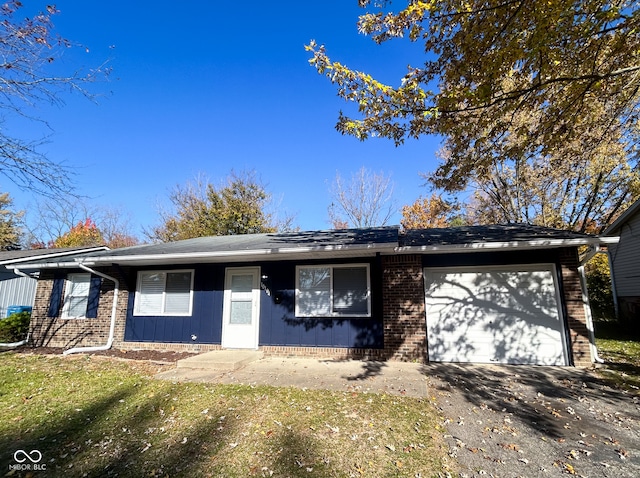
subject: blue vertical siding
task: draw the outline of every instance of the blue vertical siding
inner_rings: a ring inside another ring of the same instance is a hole
[[[192,316],[134,316],[133,312],[135,297],[135,282],[137,278],[137,271],[132,272],[131,288],[129,296],[125,333],[125,341],[183,343],[202,343],[211,344],[220,343],[221,337],[222,317],[223,281],[218,280],[220,276],[224,277],[224,267],[216,266],[198,265],[194,266],[180,266],[180,269],[194,269],[194,287],[192,311]],[[141,270],[150,270],[150,268],[145,268]],[[164,270],[169,268],[155,268]]]
[[[356,347],[383,348],[382,312],[380,299],[381,293],[381,275],[379,263],[376,259],[355,259],[347,262],[370,263],[372,294],[372,317],[354,318],[320,318],[295,316],[295,266],[303,264],[294,262],[265,263],[261,265],[261,274],[267,277],[262,282],[269,294],[264,291],[261,300],[260,345],[339,347],[358,348]],[[329,261],[334,264],[338,261]]]
[[[358,347],[383,348],[383,336],[381,306],[381,274],[377,259],[367,258],[347,261],[362,263],[367,261],[370,265],[372,290],[372,317],[336,319],[295,317],[295,267],[302,263],[292,261],[270,262],[249,265],[261,267],[261,285],[259,345],[327,347]],[[136,270],[132,275],[130,296],[125,333],[125,341],[220,344],[222,336],[222,321],[224,290],[224,279],[226,267],[242,267],[248,264],[205,264],[201,265],[182,265],[175,268],[194,269],[194,297],[192,317],[147,317],[133,316]],[[196,335],[197,339],[193,341],[191,335]],[[328,261],[334,264],[338,261]]]

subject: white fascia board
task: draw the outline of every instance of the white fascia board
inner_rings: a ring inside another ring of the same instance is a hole
[[[370,245],[346,245],[278,248],[254,250],[208,252],[189,253],[159,254],[120,256],[113,256],[82,258],[76,258],[77,263],[92,266],[98,266],[116,263],[120,264],[145,265],[189,263],[198,262],[203,263],[212,262],[230,262],[234,261],[245,262],[256,260],[266,261],[271,260],[319,258],[326,257],[356,257],[373,256],[377,253],[394,252],[396,245],[387,245],[383,246],[372,244]]]
[[[97,252],[111,250],[106,246],[98,246],[89,248],[70,251],[58,252],[49,254],[45,254],[37,256],[33,256],[14,259],[12,260],[0,261],[0,265],[4,265],[8,268],[12,268],[16,267],[21,268],[27,268],[29,269],[46,267],[46,263],[41,263],[23,264],[23,263],[36,260],[45,260],[60,257],[71,256],[69,255]]]
[[[497,242],[482,242],[466,244],[435,245],[427,246],[406,246],[396,248],[394,252],[401,253],[438,254],[447,252],[470,253],[485,250],[491,251],[509,249],[538,249],[568,247],[575,247],[583,245],[614,244],[619,242],[619,237],[596,237],[592,238],[568,239],[544,239],[525,241]]]

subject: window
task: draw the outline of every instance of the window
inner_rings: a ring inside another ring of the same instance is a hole
[[[134,311],[134,315],[179,316],[186,316],[191,315],[193,271],[189,270],[181,270],[179,271],[147,271],[138,273],[138,277]]]
[[[89,295],[91,284],[91,274],[87,273],[79,273],[75,274],[69,274],[65,283],[65,290],[62,313],[62,318],[86,318],[89,299]]]
[[[367,317],[371,316],[370,295],[369,266],[365,264],[347,265],[298,266],[296,270],[296,316],[303,317]]]

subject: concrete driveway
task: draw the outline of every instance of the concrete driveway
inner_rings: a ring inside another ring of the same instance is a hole
[[[577,368],[440,364],[419,365],[413,363],[340,361],[288,358],[263,358],[230,372],[176,369],[164,372],[160,378],[178,381],[257,384],[392,394],[428,398],[440,409],[451,456],[460,464],[460,477],[550,477],[571,475],[589,477],[640,477],[640,395],[627,394],[611,388],[593,372]]]
[[[541,477],[574,475],[588,477],[640,477],[640,397],[613,389],[591,371],[573,368],[514,366],[492,366],[437,364],[424,366],[423,371],[429,378],[429,393],[433,393],[444,418],[451,454],[461,465],[463,477]]]

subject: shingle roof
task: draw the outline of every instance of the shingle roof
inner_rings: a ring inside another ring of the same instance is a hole
[[[377,228],[313,231],[225,236],[211,236],[166,243],[149,244],[86,254],[82,254],[78,259],[87,264],[98,264],[127,262],[132,263],[170,263],[232,260],[235,256],[244,260],[259,259],[281,259],[282,253],[290,256],[303,255],[310,258],[315,254],[324,256],[333,255],[338,256],[374,254],[382,250],[391,251],[398,245],[398,227],[382,227]],[[64,262],[73,264],[76,258],[71,257],[58,260],[54,259],[32,262],[30,266],[60,264]]]
[[[521,224],[473,226],[411,230],[400,233],[398,227],[391,227],[299,232],[204,237],[167,243],[139,245],[126,248],[71,255],[65,257],[38,259],[25,263],[21,263],[19,267],[71,267],[81,262],[90,267],[115,263],[135,265],[160,265],[208,262],[245,262],[265,260],[300,259],[371,256],[376,254],[470,252],[481,249],[573,247],[584,244],[598,243],[606,239],[581,233]]]
[[[379,228],[333,230],[323,231],[311,231],[223,236],[213,236],[190,239],[173,242],[142,245],[112,250],[100,256],[120,257],[125,256],[140,255],[221,252],[267,250],[287,248],[289,249],[324,248],[352,246],[396,245],[398,240],[398,227],[384,227]]]
[[[557,240],[586,239],[595,237],[590,235],[569,231],[524,224],[508,224],[506,225],[489,225],[407,230],[400,238],[400,247],[416,246],[459,245],[478,243],[485,243],[526,242],[542,240]]]

